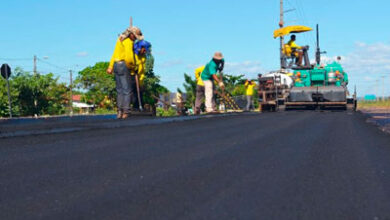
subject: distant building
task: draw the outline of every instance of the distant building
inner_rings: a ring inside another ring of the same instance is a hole
[[[94,105],[90,105],[86,103],[81,102],[81,95],[73,95],[72,98],[72,104],[73,108],[75,108],[79,109],[79,114],[88,114],[93,111],[95,107]]]
[[[177,93],[171,93],[161,94],[159,98],[159,102],[157,104],[158,107],[166,107],[166,105],[170,105],[171,107],[176,108],[180,103],[185,102],[186,98],[186,93],[182,94],[175,92]]]

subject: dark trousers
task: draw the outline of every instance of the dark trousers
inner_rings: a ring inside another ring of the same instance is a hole
[[[203,100],[205,96],[205,87],[203,86],[197,85],[196,89],[196,93],[195,108],[195,114],[200,114],[201,109],[201,105]]]
[[[124,113],[129,113],[130,107],[130,99],[131,89],[130,76],[130,72],[127,66],[126,66],[125,62],[121,61],[122,62],[116,62],[114,65],[114,69],[113,69],[115,76],[116,85],[117,97],[117,103],[118,111],[122,111]]]

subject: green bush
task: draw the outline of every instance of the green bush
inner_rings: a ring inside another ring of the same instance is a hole
[[[161,117],[168,117],[177,116],[177,113],[175,109],[171,108],[167,109],[169,110],[165,110],[162,108],[157,108],[156,111],[156,116]]]

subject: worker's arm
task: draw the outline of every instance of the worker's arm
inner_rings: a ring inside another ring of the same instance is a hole
[[[120,43],[118,39],[117,42],[116,42],[113,54],[110,60],[109,66],[107,70],[107,73],[111,74],[112,72],[115,60],[115,56],[117,51],[118,46],[119,48],[119,43]]]
[[[302,49],[302,47],[296,44],[295,41],[293,41],[290,43],[290,47],[293,48],[298,49]]]
[[[224,88],[224,83],[218,78],[217,74],[213,74],[212,76],[216,83],[217,82],[219,86],[219,87]]]
[[[138,72],[136,73],[139,75],[144,75],[145,73],[145,68],[146,58],[141,56],[135,55],[136,57],[136,63]]]
[[[127,28],[126,30],[121,33],[123,34],[121,34],[119,39],[121,40],[119,41],[122,41],[128,37],[129,37],[130,33],[130,28]]]

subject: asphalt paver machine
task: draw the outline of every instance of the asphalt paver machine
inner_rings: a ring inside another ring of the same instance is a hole
[[[348,75],[344,70],[340,63],[336,61],[325,65],[320,63],[322,53],[319,46],[319,30],[317,24],[317,37],[316,60],[316,64],[309,64],[309,59],[307,53],[308,47],[304,47],[303,54],[305,62],[303,66],[294,65],[296,57],[286,56],[284,50],[281,60],[282,69],[287,68],[292,70],[293,85],[289,92],[289,93],[284,102],[286,109],[295,108],[311,108],[315,109],[320,108],[334,108],[356,110],[356,87],[352,97],[350,94],[347,87],[348,83]],[[293,33],[300,33],[308,31],[311,31],[311,28],[302,26],[289,26],[284,28],[279,29],[274,32],[274,37],[281,37]],[[289,58],[293,60],[289,64],[288,62]]]

